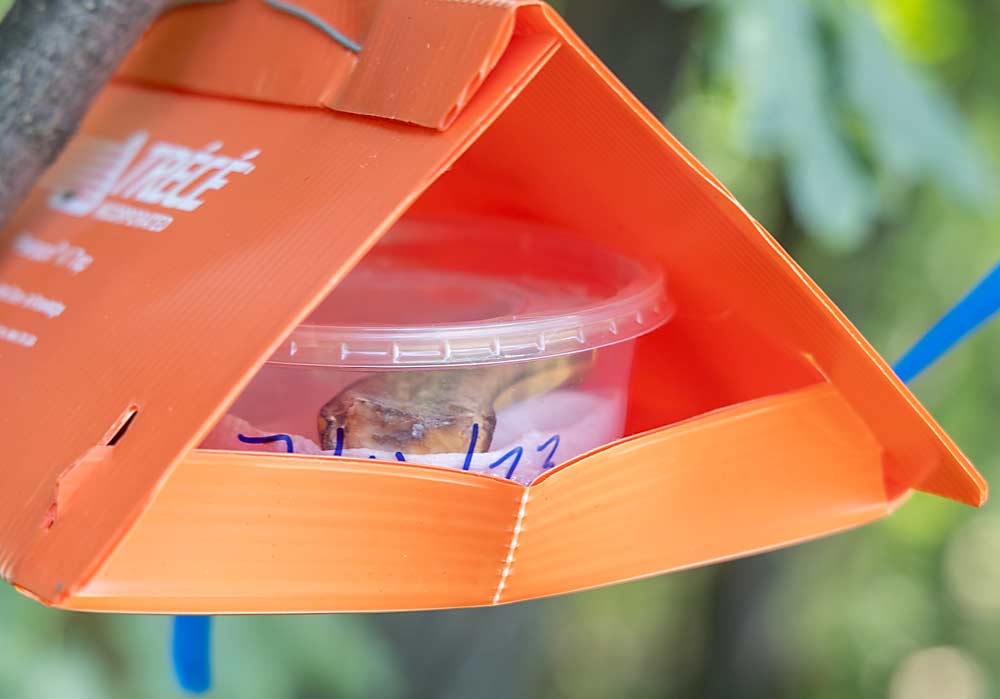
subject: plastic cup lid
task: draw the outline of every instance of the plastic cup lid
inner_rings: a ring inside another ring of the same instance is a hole
[[[452,366],[510,362],[574,353],[631,340],[666,323],[673,309],[665,290],[662,272],[554,229],[521,221],[498,219],[403,220],[394,227],[290,336],[270,359],[268,363],[356,368]]]

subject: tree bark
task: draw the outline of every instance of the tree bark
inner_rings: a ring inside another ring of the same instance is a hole
[[[147,26],[166,4],[165,0],[16,0],[0,24],[0,227],[11,216],[42,172],[52,162],[75,131],[94,97]]]

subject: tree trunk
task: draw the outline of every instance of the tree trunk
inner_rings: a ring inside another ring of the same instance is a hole
[[[75,131],[93,99],[138,37],[166,4],[165,0],[16,0],[0,25],[0,227],[12,215],[38,177],[55,158]]]

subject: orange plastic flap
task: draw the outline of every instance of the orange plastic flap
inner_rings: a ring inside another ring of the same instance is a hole
[[[280,9],[281,3],[266,4],[260,0],[233,0],[223,3],[187,4],[167,11],[151,28],[119,72],[122,77],[208,94],[306,106],[325,106],[342,111],[390,118],[440,129],[446,128],[473,95],[506,49],[514,29],[516,3],[507,1],[473,2],[466,0],[304,0],[294,5],[309,14],[313,21]],[[345,46],[316,24],[321,23],[337,31],[351,42]]]
[[[140,520],[90,582],[60,603],[64,607],[100,611],[185,612],[268,612],[408,609],[482,605],[497,582],[498,562],[505,557],[524,488],[512,482],[451,470],[357,460],[194,450],[181,461]]]
[[[890,511],[882,485],[880,445],[833,387],[825,384],[780,396],[746,403],[616,443],[559,468],[528,489],[500,479],[442,469],[326,458],[195,451],[183,460],[131,532],[89,583],[59,604],[67,608],[97,611],[168,612],[318,612],[348,610],[394,610],[499,604],[616,582],[717,560],[822,535],[877,519]]]
[[[502,110],[557,48],[551,36],[514,37],[500,63],[450,129],[442,132],[319,109],[296,109],[115,84],[104,90],[77,137],[1,235],[0,281],[11,288],[52,301],[42,312],[23,306],[0,303],[0,377],[7,395],[0,430],[8,451],[0,477],[0,568],[4,576],[44,599],[59,599],[95,569],[154,495],[174,462],[199,441],[266,357],[397,217]],[[124,437],[99,464],[84,458],[94,447],[108,444],[132,407],[138,410]],[[65,509],[56,507],[61,479],[73,482],[73,495]],[[86,479],[76,477],[79,466],[87,469]]]
[[[532,486],[502,584],[495,593],[495,601],[515,601],[607,584],[717,561],[787,545],[869,522],[889,512],[881,471],[882,449],[863,422],[831,384],[823,384],[778,396],[746,403],[618,443],[615,447],[552,472]]]

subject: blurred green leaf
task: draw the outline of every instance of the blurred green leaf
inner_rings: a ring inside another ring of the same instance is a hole
[[[793,209],[808,230],[837,249],[851,249],[863,241],[877,210],[871,178],[846,145],[833,117],[834,108],[819,32],[818,19],[812,6],[799,0],[739,0],[726,3],[726,36],[733,87],[743,104],[743,125],[750,155],[779,157],[786,164],[786,180]]]
[[[950,102],[889,45],[870,13],[856,4],[815,0],[719,0],[710,6],[722,24],[718,49],[725,59],[720,63],[738,105],[736,122],[744,140],[744,153],[753,158],[773,158],[783,165],[790,207],[802,229],[834,251],[845,252],[858,249],[888,212],[900,204],[900,194],[927,183],[969,205],[987,207],[993,183],[982,158],[972,145],[967,127]]]
[[[20,688],[8,696],[36,699],[105,699],[112,695],[112,690],[99,666],[89,654],[80,649],[61,649],[57,647],[50,647],[47,651],[36,655],[19,669]]]
[[[984,206],[989,201],[992,185],[979,155],[970,144],[965,125],[948,100],[891,50],[870,16],[856,7],[848,5],[844,9],[838,37],[847,101],[860,115],[878,166],[889,175],[913,183],[926,181],[975,205]]]
[[[959,54],[969,40],[969,8],[952,0],[871,0],[873,16],[897,44],[903,48],[907,55],[923,63],[938,63]]]

